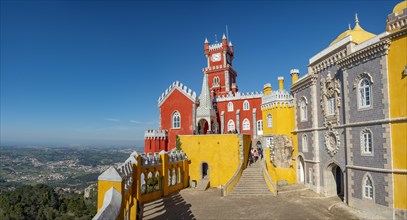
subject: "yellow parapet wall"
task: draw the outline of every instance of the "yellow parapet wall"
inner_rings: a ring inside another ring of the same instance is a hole
[[[250,135],[226,134],[221,135],[180,135],[181,146],[183,150],[188,156],[188,158],[191,162],[189,166],[190,181],[195,181],[199,184],[202,177],[202,167],[205,162],[208,166],[208,173],[211,187],[219,187],[226,184],[231,179],[238,169],[242,159],[243,161],[244,167],[247,163],[248,152],[250,148]]]
[[[133,152],[130,157],[126,160],[124,164],[117,168],[111,167],[98,177],[98,212],[93,220],[104,219],[136,219],[138,205],[166,196],[171,193],[182,189],[188,187],[188,182],[189,172],[188,170],[189,162],[183,152],[176,152],[168,153],[163,151],[159,154],[139,155]]]

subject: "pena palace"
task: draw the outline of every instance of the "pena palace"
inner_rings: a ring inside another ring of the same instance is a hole
[[[199,98],[194,91],[177,81],[167,88],[158,99],[158,104],[160,116],[160,126],[159,130],[147,130],[145,133],[145,153],[152,152],[169,151],[176,147],[176,135],[211,134],[219,134],[234,133],[249,134],[254,141],[263,132],[261,106],[263,94],[258,92],[254,93],[245,93],[239,92],[237,82],[237,71],[233,68],[234,50],[232,43],[223,34],[222,42],[211,44],[205,38],[204,47],[204,54],[207,61],[207,66],[202,69],[203,73],[202,88]]]
[[[290,88],[284,89],[284,77],[278,77],[278,88],[273,90],[270,83],[265,83],[261,92],[239,92],[237,81],[238,72],[233,68],[234,47],[224,34],[221,42],[210,43],[205,38],[203,50],[207,62],[203,69],[202,88],[199,95],[183,84],[177,81],[171,84],[158,99],[159,115],[159,129],[145,131],[144,153],[131,155],[117,171],[113,166],[98,177],[98,195],[108,195],[98,197],[98,219],[129,219],[137,210],[138,204],[155,200],[187,187],[205,191],[208,187],[220,188],[222,196],[277,195],[288,185],[308,189],[326,197],[337,196],[347,205],[381,219],[407,219],[407,0],[397,4],[387,16],[379,15],[383,21],[382,29],[378,34],[365,30],[356,13],[353,27],[324,30],[337,32],[338,36],[308,60],[307,72],[301,75],[297,68],[289,70]],[[256,152],[265,152],[257,166],[250,166],[252,151],[255,158]],[[109,214],[112,208],[122,217],[112,218]],[[115,194],[117,198],[114,206],[110,202]]]

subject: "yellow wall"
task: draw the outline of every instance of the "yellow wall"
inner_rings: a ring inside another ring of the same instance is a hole
[[[188,159],[192,162],[189,165],[190,180],[195,180],[199,183],[201,176],[201,166],[202,162],[208,163],[209,169],[210,187],[218,187],[221,185],[225,185],[232,177],[236,172],[241,161],[240,159],[239,147],[242,143],[245,150],[245,154],[248,150],[250,145],[250,135],[240,135],[242,139],[236,134],[224,134],[222,135],[181,135],[180,139],[183,151],[188,155]],[[244,164],[247,164],[247,156],[243,154]]]
[[[97,210],[99,211],[102,207],[103,206],[104,196],[107,191],[112,187],[114,187],[118,192],[122,193],[123,182],[118,182],[102,180],[99,180],[98,183],[98,206]]]
[[[406,96],[407,92],[407,76],[403,76],[404,69],[407,64],[407,34],[394,39],[392,39],[388,56],[388,65],[390,101],[390,118],[403,118],[407,117],[407,100]],[[393,164],[393,169],[398,169],[407,170],[407,137],[407,122],[405,121],[391,123],[392,148]],[[407,174],[394,174],[394,208],[407,210]]]
[[[262,112],[263,126],[263,135],[268,134],[274,134],[291,135],[291,133],[294,129],[294,107],[274,107],[271,109],[263,110]],[[268,128],[267,123],[267,117],[268,113],[272,115],[272,128]]]
[[[280,180],[286,180],[288,184],[292,184],[296,183],[296,175],[295,170],[296,164],[294,159],[298,152],[298,141],[296,135],[291,133],[294,129],[295,124],[294,121],[294,107],[273,107],[262,111],[263,125],[263,135],[265,136],[274,134],[275,135],[285,135],[291,137],[294,150],[292,158],[293,158],[293,164],[292,168],[278,168],[274,167],[271,163],[266,163],[268,172],[274,183]],[[272,128],[267,128],[267,117],[268,113],[272,115]]]

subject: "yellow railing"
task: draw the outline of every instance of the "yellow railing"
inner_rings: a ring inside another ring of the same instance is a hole
[[[189,186],[188,180],[189,172],[188,165],[189,163],[185,154],[182,152],[169,153],[165,152],[145,155],[146,154],[138,155],[136,152],[131,154],[124,164],[117,168],[111,167],[98,177],[98,212],[93,219],[139,219],[137,210],[140,204],[158,199],[171,193],[182,189]]]

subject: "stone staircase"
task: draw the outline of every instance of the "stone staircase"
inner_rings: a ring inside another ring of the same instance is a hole
[[[203,179],[201,179],[197,187],[196,186],[196,190],[201,191],[205,191],[208,187],[209,189],[210,181],[210,180],[205,178]]]
[[[290,193],[295,192],[308,190],[307,189],[303,184],[291,184],[293,185],[288,185],[278,186],[278,194]]]
[[[261,163],[262,161],[261,162],[260,160],[250,166],[247,167],[243,172],[241,177],[239,181],[233,189],[228,195],[229,196],[271,196],[273,195],[268,188],[268,187],[264,179],[263,174]]]

